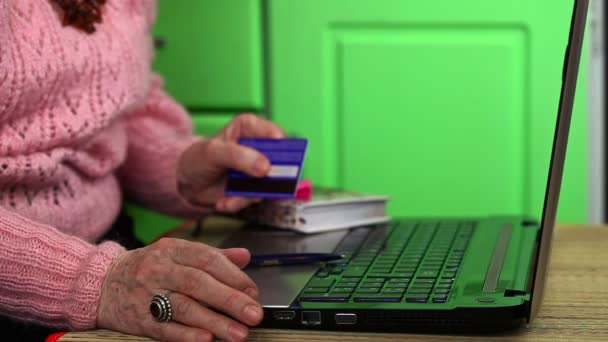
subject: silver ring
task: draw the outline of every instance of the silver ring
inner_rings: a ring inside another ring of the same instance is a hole
[[[157,321],[162,322],[169,322],[172,317],[172,311],[171,304],[167,296],[162,294],[158,294],[153,296],[150,305],[150,311],[152,315]]]

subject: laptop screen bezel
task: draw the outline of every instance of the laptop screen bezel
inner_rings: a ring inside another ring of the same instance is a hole
[[[575,0],[570,29],[569,39],[564,62],[561,93],[553,143],[549,173],[545,195],[538,248],[536,255],[535,270],[531,286],[530,303],[527,321],[532,321],[538,313],[542,299],[546,281],[559,198],[570,125],[574,102],[575,94],[583,43],[585,27],[589,4],[589,0]]]

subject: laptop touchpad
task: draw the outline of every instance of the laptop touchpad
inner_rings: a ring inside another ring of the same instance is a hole
[[[331,253],[349,230],[343,230],[325,233],[306,235],[287,230],[268,229],[255,227],[246,227],[229,236],[222,244],[220,248],[241,247],[249,249],[252,254],[303,253]],[[246,268],[245,272],[255,281],[259,289],[259,302],[266,307],[289,307],[306,284],[318,269],[318,265],[297,265],[293,266],[275,266]]]

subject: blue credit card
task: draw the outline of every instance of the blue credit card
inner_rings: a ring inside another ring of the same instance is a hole
[[[257,150],[266,156],[269,160],[271,164],[271,169],[268,175],[262,178],[250,176],[239,171],[231,170],[228,175],[225,193],[228,196],[267,198],[291,198],[295,197],[297,185],[299,180],[307,146],[307,140],[300,138],[270,139],[271,138],[242,138],[238,140],[240,144]]]

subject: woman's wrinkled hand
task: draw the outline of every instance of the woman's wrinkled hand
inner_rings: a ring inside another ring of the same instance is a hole
[[[227,173],[231,168],[256,177],[264,177],[270,170],[270,162],[264,155],[251,148],[238,144],[238,139],[243,137],[264,138],[281,138],[285,136],[283,130],[273,123],[253,114],[241,114],[236,117],[218,133],[213,136],[195,143],[186,150],[180,157],[177,169],[178,188],[181,195],[189,202],[194,205],[224,212],[235,212],[260,199],[233,197],[224,197]]]
[[[250,254],[246,249],[218,249],[199,243],[176,239],[165,238],[147,247],[126,252],[114,260],[105,278],[98,310],[97,324],[99,328],[104,328],[141,336],[146,336],[165,341],[211,341],[213,336],[229,341],[245,340],[248,335],[248,327],[259,324],[263,316],[262,306],[256,301],[258,293],[256,285],[241,269],[249,262]],[[171,303],[173,313],[171,322],[158,322],[152,315],[149,308],[152,297],[157,294],[162,294],[168,297]]]

